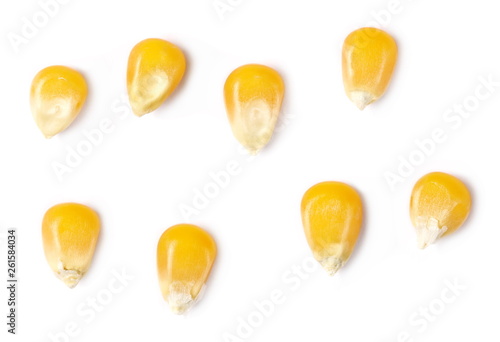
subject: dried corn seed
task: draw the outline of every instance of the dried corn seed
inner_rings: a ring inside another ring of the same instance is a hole
[[[224,89],[225,101],[228,118],[234,135],[239,142],[252,154],[256,154],[268,143],[272,136],[280,112],[285,90],[284,83],[278,72],[269,67],[261,65],[252,64],[240,67],[233,71],[229,76],[226,81]]]
[[[94,253],[100,230],[100,221],[96,212],[90,208],[84,205],[75,203],[63,203],[51,207],[46,213],[43,219],[42,228],[42,236],[45,255],[49,265],[58,278],[62,280],[67,286],[71,288],[75,287],[88,270],[90,266]]]
[[[63,66],[50,66],[40,71],[35,77],[32,82],[30,94],[30,100],[32,115],[37,125],[46,138],[50,138],[64,130],[73,122],[80,112],[85,102],[87,95],[87,85],[83,76],[78,72],[70,68]]]
[[[210,273],[217,254],[216,244],[212,237],[204,230],[196,226],[188,224],[180,224],[167,229],[160,238],[157,249],[157,262],[158,274],[161,291],[165,300],[169,305],[172,311],[177,314],[183,314],[194,304],[205,285]]]
[[[347,262],[355,247],[361,229],[363,217],[363,210],[362,201],[357,191],[350,186],[340,182],[323,182],[313,186],[304,194],[301,205],[302,220],[306,237],[315,258],[330,275],[334,275]]]
[[[451,175],[439,172],[435,172],[426,175],[417,182],[412,192],[410,204],[410,214],[412,222],[416,230],[419,248],[424,248],[433,243],[441,237],[452,233],[462,226],[469,214],[471,207],[471,196],[467,188],[462,181]]]
[[[351,33],[345,40],[342,51],[343,77],[345,90],[347,95],[354,104],[361,110],[371,103],[379,99],[385,92],[390,82],[397,59],[398,54],[398,50],[396,42],[390,35],[383,31],[375,28],[361,28]]]
[[[186,68],[186,61],[183,52],[175,45],[165,40],[152,38],[141,41],[131,51],[128,62],[127,77],[127,85],[129,98],[132,110],[138,116],[142,116],[155,110],[160,107],[176,88],[182,79]]]

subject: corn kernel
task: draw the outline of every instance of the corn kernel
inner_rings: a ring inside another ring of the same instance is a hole
[[[183,52],[175,45],[167,41],[160,39],[147,39],[138,43],[132,50],[129,57],[127,73],[127,85],[129,98],[132,110],[138,116],[142,116],[155,110],[160,107],[176,88],[182,79],[186,68],[186,61]]]
[[[43,219],[42,228],[42,234],[45,256],[51,268],[58,278],[62,280],[68,287],[72,288],[76,286],[88,270],[90,266],[94,253],[100,230],[100,221],[96,212],[87,206],[75,203],[62,203],[54,206],[47,211]]]
[[[410,214],[412,222],[416,230],[418,243],[419,248],[424,248],[433,243],[441,237],[452,233],[462,226],[469,214],[471,207],[471,196],[467,188],[462,181],[451,175],[439,172],[435,172],[426,175],[417,182],[412,192],[410,204]]]
[[[269,141],[273,134],[275,126],[279,116],[284,95],[284,83],[278,72],[271,68],[263,65],[250,64],[238,68],[231,73],[227,79],[224,88],[225,101],[228,118],[234,135],[239,142],[252,154],[257,154]]]
[[[40,71],[35,77],[32,82],[30,94],[30,100],[32,115],[37,125],[46,138],[50,138],[64,130],[73,122],[80,112],[85,102],[87,95],[87,85],[83,76],[78,72],[70,68],[63,66],[50,66]]]
[[[157,251],[157,262],[158,274],[161,291],[165,300],[169,305],[172,311],[177,314],[183,314],[195,303],[209,276],[216,257],[217,251],[216,244],[212,237],[204,230],[196,226],[188,224],[180,224],[169,228],[162,235],[159,241]]]
[[[383,31],[375,28],[361,28],[351,33],[345,40],[342,52],[343,74],[344,86],[347,95],[354,104],[361,110],[371,103],[379,99],[385,92],[390,82],[397,59],[398,54],[398,50],[396,42],[390,35]]]
[[[306,237],[315,258],[330,275],[334,275],[347,262],[353,251],[360,233],[363,217],[363,210],[362,201],[357,191],[350,186],[340,182],[323,182],[313,186],[304,194],[301,205],[302,220]]]

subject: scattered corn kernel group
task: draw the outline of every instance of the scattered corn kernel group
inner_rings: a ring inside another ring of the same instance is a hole
[[[346,264],[354,250],[363,226],[363,202],[357,191],[347,184],[329,181],[314,185],[304,194],[301,204],[302,223],[307,241],[315,258],[331,276]],[[285,91],[285,85],[279,73],[267,65],[250,64],[239,67],[230,74],[224,85],[224,97],[227,114],[234,137],[252,154],[257,154],[271,139],[280,113]],[[159,239],[157,250],[157,269],[160,288],[164,298],[174,313],[181,314],[187,311],[198,299],[211,272],[217,253],[217,246],[212,236],[199,227],[189,224],[179,224],[167,229]],[[63,203],[50,208],[43,218],[42,235],[45,254],[51,270],[70,288],[74,288],[89,269],[100,232],[99,216],[89,207],[74,203]],[[362,28],[351,33],[345,40],[342,50],[342,63],[345,92],[352,102],[361,110],[384,95],[390,81],[399,55],[396,41],[384,31],[373,28]],[[178,86],[186,71],[186,60],[182,51],[172,43],[161,39],[147,39],[138,43],[132,50],[129,56],[126,81],[131,108],[137,116],[142,116],[159,108]],[[424,248],[441,237],[457,230],[467,219],[471,206],[471,196],[466,186],[454,176],[437,172],[422,177],[414,187],[410,203],[410,216],[417,233],[419,247]],[[40,71],[32,82],[30,98],[32,113],[36,123],[48,139],[66,129],[80,113],[87,96],[87,83],[79,72],[64,66],[51,66]]]

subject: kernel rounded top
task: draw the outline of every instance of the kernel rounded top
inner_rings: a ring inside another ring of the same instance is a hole
[[[306,201],[314,197],[330,194],[335,194],[340,195],[349,199],[355,200],[359,200],[361,203],[361,198],[358,192],[353,187],[348,184],[342,182],[334,181],[325,181],[316,184],[309,188],[306,192],[303,197],[303,206]]]
[[[225,84],[225,90],[229,92],[231,86],[239,80],[244,79],[248,80],[251,79],[259,80],[266,79],[275,82],[280,90],[283,91],[285,87],[283,80],[279,72],[272,68],[268,66],[260,64],[247,64],[239,67],[232,71],[228,77]]]
[[[397,52],[397,44],[394,38],[390,34],[383,30],[377,28],[371,27],[363,27],[352,32],[346,37],[344,43],[344,47],[350,46],[358,48],[370,48],[371,45],[383,45],[395,49]]]
[[[177,224],[167,229],[161,236],[158,243],[158,248],[170,241],[187,240],[191,240],[199,243],[203,243],[203,245],[208,246],[212,249],[216,251],[217,249],[215,241],[211,235],[206,231],[200,227],[192,224]]]

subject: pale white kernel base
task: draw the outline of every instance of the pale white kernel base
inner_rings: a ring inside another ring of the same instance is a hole
[[[361,110],[364,110],[366,106],[367,106],[377,100],[373,95],[365,91],[352,91],[348,93],[348,96],[353,103]]]
[[[257,155],[263,147],[264,147],[268,144],[272,137],[279,114],[279,109],[274,108],[264,101],[260,99],[254,99],[243,108],[241,113],[238,114],[231,125],[234,135],[237,139],[246,149],[251,155]]]
[[[176,292],[172,292],[167,299],[170,309],[174,314],[181,315],[185,313],[194,305],[195,301],[189,294],[182,293]]]
[[[419,217],[416,225],[417,241],[418,247],[421,249],[425,249],[428,245],[432,244],[442,236],[448,229],[446,226],[440,227],[437,219],[433,218],[429,218]]]
[[[165,298],[166,301],[169,305],[170,309],[173,313],[178,315],[182,315],[188,312],[192,306],[196,304],[203,295],[205,288],[205,286],[202,287],[196,298],[193,298],[190,292],[192,286],[187,286],[183,285],[181,287],[177,281],[174,286],[171,287],[171,291],[169,293]]]
[[[71,289],[77,286],[84,274],[81,272],[77,270],[66,269],[62,263],[63,262],[59,262],[58,267],[58,271],[56,272],[55,273],[58,278],[65,283]]]
[[[323,260],[319,260],[319,261],[321,265],[325,270],[328,274],[330,276],[334,276],[337,272],[339,269],[343,267],[345,263],[341,258],[333,256],[322,259]]]

